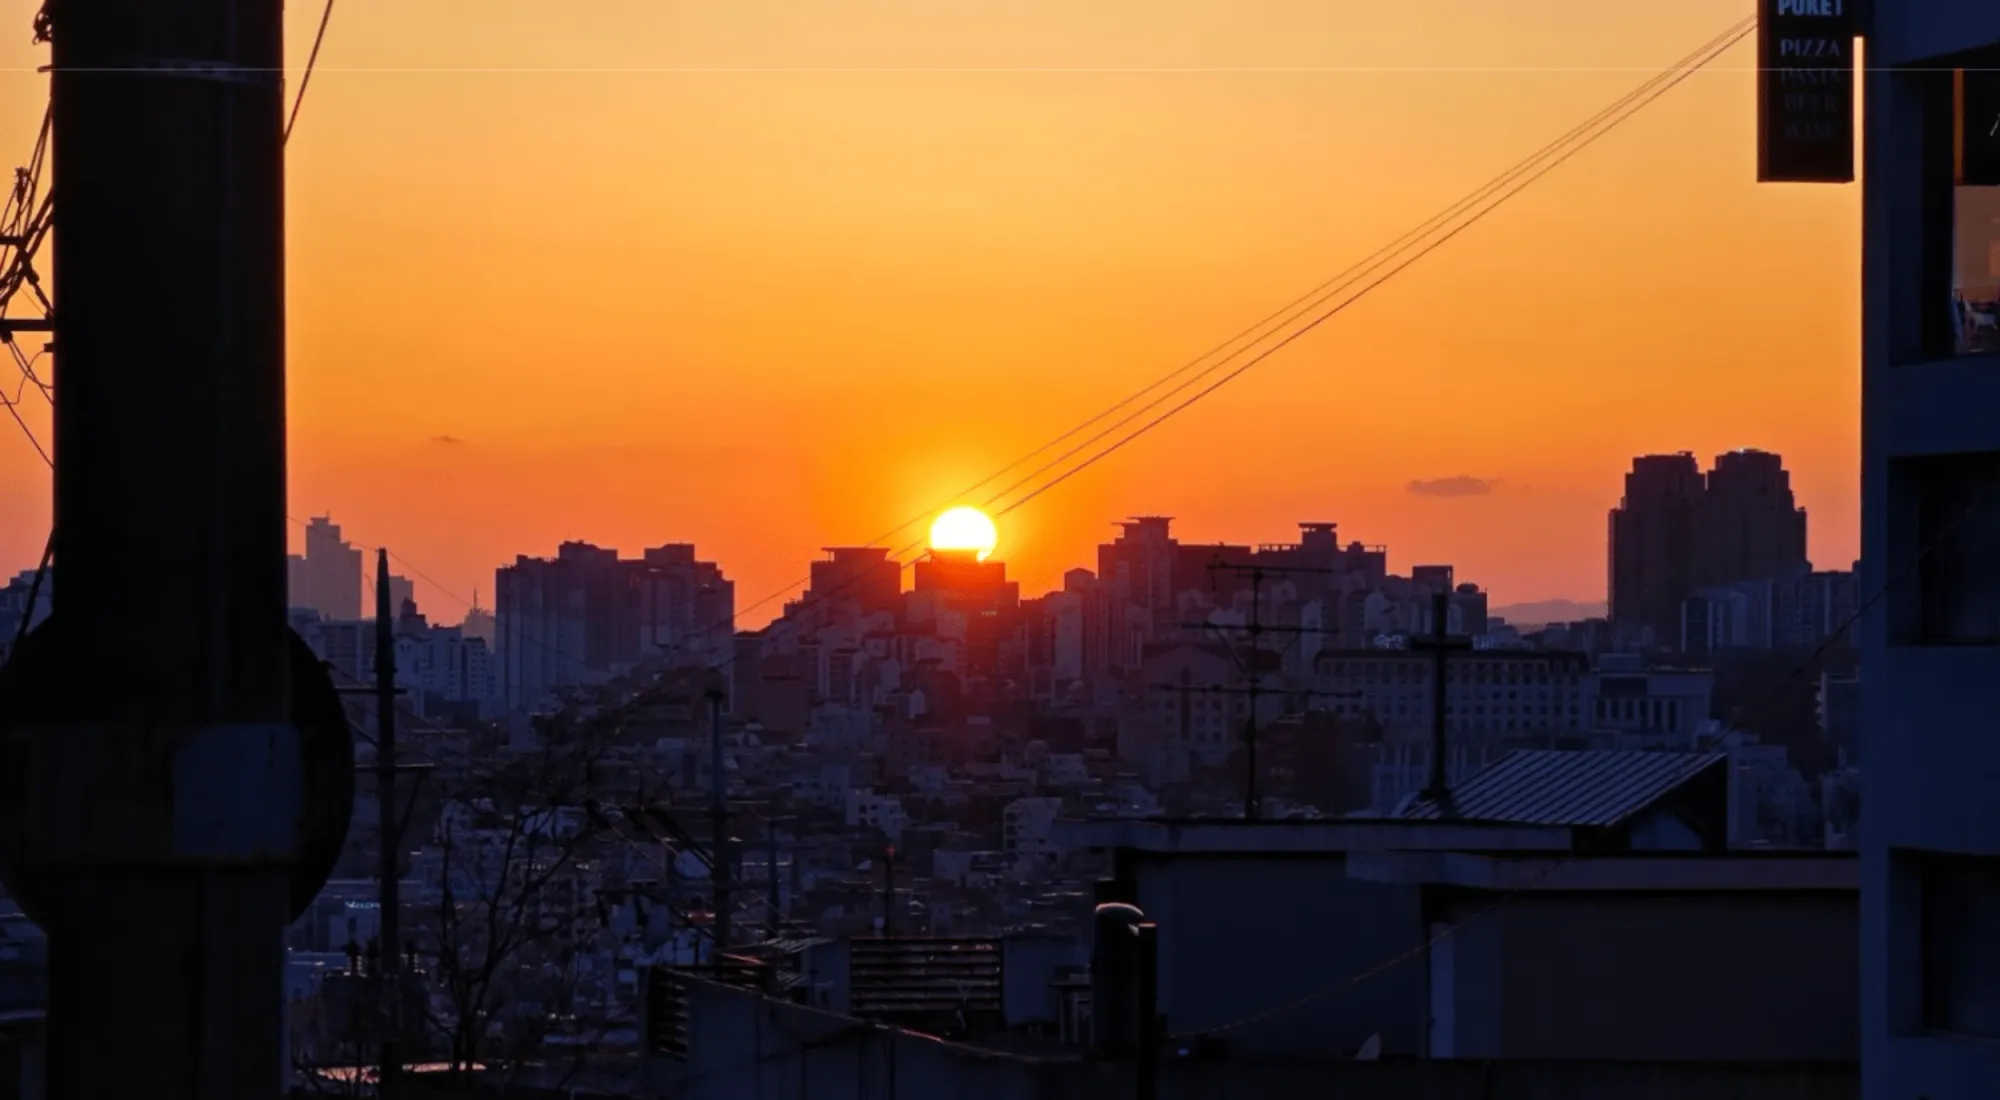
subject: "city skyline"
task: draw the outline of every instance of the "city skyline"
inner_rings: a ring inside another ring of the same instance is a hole
[[[1851,609],[1853,572],[1816,566],[1806,557],[1807,513],[1797,507],[1783,455],[1740,447],[1715,456],[1709,470],[1690,452],[1635,456],[1610,516],[1605,545],[1613,576],[1603,601],[1554,599],[1494,602],[1479,578],[1440,559],[1402,561],[1385,545],[1347,536],[1331,521],[1297,521],[1298,542],[1181,540],[1172,530],[1173,516],[1133,516],[1116,522],[1122,536],[1097,546],[1096,562],[1066,569],[1060,588],[1026,591],[1030,600],[1074,598],[1080,584],[1112,583],[1200,591],[1212,565],[1256,558],[1268,566],[1301,554],[1316,567],[1404,570],[1419,582],[1469,594],[1482,624],[1489,610],[1521,629],[1598,620],[1601,626],[1670,650],[1705,652],[1712,646],[1832,634]],[[702,662],[721,669],[734,662],[719,631],[763,633],[818,597],[858,601],[862,608],[892,609],[927,589],[925,577],[983,561],[1004,582],[1008,566],[997,550],[994,522],[976,507],[957,506],[934,517],[924,538],[897,553],[889,546],[822,548],[801,591],[739,603],[723,563],[704,561],[693,543],[669,543],[623,559],[618,548],[565,539],[551,558],[522,553],[496,570],[493,587],[503,694],[516,706],[543,681],[562,682],[584,667],[605,668],[652,653],[715,648]],[[345,542],[332,518],[318,515],[306,526],[309,554],[293,558],[292,606],[330,623],[360,619],[360,550]],[[411,581],[392,575],[394,606],[410,597]],[[1151,566],[1138,548],[1149,544],[1170,556]],[[636,605],[615,604],[619,589],[638,594]],[[494,636],[469,617],[467,635]],[[574,621],[563,618],[575,607],[593,608]],[[1022,592],[1018,578],[1007,582],[1018,600]],[[334,583],[314,577],[331,567]]]
[[[1990,666],[2000,662],[1999,435],[1984,390],[2000,350],[2000,13],[1994,0],[1696,0],[1670,5],[1022,0],[1006,6],[879,0],[394,7],[199,0],[39,0],[0,48],[0,138],[25,147],[0,214],[0,331],[20,383],[1,398],[23,444],[0,456],[0,936],[0,1100],[523,1095],[698,1099],[1451,1094],[1985,1100],[2000,1072],[2000,977],[1989,964],[2000,889]]]
[[[1001,527],[983,510],[971,505],[954,505],[923,522],[909,524],[905,534],[920,533],[921,537],[886,540],[896,545],[867,544],[866,550],[894,556],[899,546],[906,552],[892,559],[905,572],[926,555],[942,550],[986,548],[979,554],[1007,564],[1017,580],[1021,578]],[[1813,558],[1807,541],[1809,509],[1797,502],[1783,455],[1751,447],[1740,447],[1712,456],[1717,470],[1748,469],[1743,464],[1768,462],[1779,478],[1779,490],[1796,526],[1775,559],[1825,570],[1845,569],[1844,565]],[[1482,591],[1498,596],[1493,607],[1573,609],[1574,615],[1548,615],[1548,622],[1610,615],[1616,600],[1617,580],[1607,571],[1604,588],[1594,593],[1540,595],[1497,592],[1472,569],[1460,565],[1460,575],[1480,585]],[[830,551],[823,545],[808,558],[812,569],[786,587],[761,590],[744,588],[734,622],[736,630],[758,630],[780,615],[787,603],[810,591]],[[1613,499],[1609,509],[1614,521],[1611,531],[1603,533],[1603,548],[1614,562],[1618,553],[1617,519],[1629,508],[1633,470],[1685,465],[1699,495],[1710,477],[1692,451],[1680,451],[1634,456],[1625,475],[1626,491]],[[1677,620],[1681,600],[1703,586],[1784,573],[1791,567],[1772,569],[1768,561],[1720,569],[1712,562],[1697,567],[1691,558],[1688,565],[1696,570],[1675,583],[1680,588],[1665,598],[1668,618]],[[1173,517],[1181,525],[1174,533],[1187,546],[1280,544],[1293,538],[1294,529],[1308,525],[1294,519],[1280,536],[1269,532],[1226,532],[1220,537],[1188,537],[1188,529],[1200,530],[1199,518]],[[454,620],[460,611],[472,611],[481,591],[494,592],[503,581],[497,575],[474,589],[471,597],[460,596],[427,579],[422,582],[433,594],[444,596],[443,605],[419,603],[428,614]],[[1057,576],[1046,586],[1026,580],[1024,590],[1032,594],[1062,590],[1065,576],[1077,568],[1091,569],[1088,553],[1057,565]],[[1392,559],[1398,569],[1435,561],[1458,561],[1450,554],[1416,555],[1397,552]],[[302,525],[306,537],[329,527],[337,540],[342,529],[327,516],[315,516],[311,523]],[[400,588],[393,599],[397,606],[418,582],[398,576],[391,579]],[[562,538],[558,547],[603,545],[588,538]],[[1389,546],[1380,539],[1355,537],[1347,540],[1374,546]],[[352,581],[356,594],[373,581],[357,575]],[[534,554],[517,551],[513,556],[516,564],[535,559]],[[402,562],[421,577],[426,573],[421,563]],[[1106,521],[1109,527],[1126,527],[1131,517]],[[495,565],[495,574],[506,574],[514,567],[504,562]],[[1808,546],[1804,559],[1797,558],[1798,545]],[[311,601],[294,600],[298,607],[314,606]],[[622,547],[603,546],[604,552],[617,553]],[[1693,547],[1684,545],[1677,553],[1690,554]],[[306,563],[295,554],[294,568]]]
[[[1196,4],[1011,9],[997,31],[980,15],[874,2],[845,6],[840,28],[794,16],[774,38],[770,4],[702,14],[619,1],[578,23],[512,0],[478,25],[442,27],[443,12],[343,14],[315,78],[311,125],[291,148],[292,515],[332,512],[364,542],[385,543],[466,600],[515,549],[575,538],[635,547],[672,532],[729,561],[748,592],[777,589],[819,545],[859,543],[922,511],[1354,261],[1575,121],[1649,71],[1738,14],[1734,5],[1602,9],[1574,0],[1539,9],[1535,21],[1442,3],[1346,16],[1275,0],[1257,17]],[[1849,189],[1756,188],[1751,169],[1751,73],[1734,57],[1699,77],[1348,314],[1136,447],[1003,521],[1008,556],[1027,585],[1046,588],[1104,532],[1104,517],[1142,511],[1183,515],[1190,539],[1283,531],[1295,514],[1328,514],[1416,556],[1458,560],[1509,599],[1599,598],[1603,562],[1591,545],[1622,462],[1637,452],[1760,445],[1789,455],[1814,522],[1815,559],[1856,557],[1855,196]],[[454,69],[564,68],[596,49],[632,68],[1025,64],[1322,67],[1322,73],[540,73],[507,81]],[[32,565],[48,523],[47,470],[20,444],[0,450],[0,562]],[[566,138],[519,169],[509,134],[560,114]],[[0,102],[0,141],[30,142],[40,101],[27,93]],[[542,197],[558,188],[588,196],[560,234],[545,231]],[[0,42],[0,62],[31,80],[39,56],[25,39]],[[1758,304],[1778,285],[1803,312],[1774,326]],[[314,13],[293,7],[290,46],[301,64]],[[1411,494],[1413,480],[1450,492],[1499,483],[1487,496]]]

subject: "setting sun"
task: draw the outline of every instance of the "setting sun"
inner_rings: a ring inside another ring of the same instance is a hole
[[[979,509],[969,506],[959,506],[945,511],[934,520],[929,533],[930,548],[935,551],[975,551],[982,562],[992,553],[997,544],[997,529],[992,519]]]

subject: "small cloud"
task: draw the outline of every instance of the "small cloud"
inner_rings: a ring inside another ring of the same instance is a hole
[[[461,438],[446,434],[442,434],[431,437],[431,442],[442,445],[453,446],[462,444],[465,441]]]
[[[1501,484],[1501,480],[1460,475],[1433,479],[1420,479],[1409,481],[1407,488],[1410,494],[1446,498],[1455,498],[1490,494]]]

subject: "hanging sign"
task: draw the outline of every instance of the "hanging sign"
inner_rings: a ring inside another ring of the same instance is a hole
[[[1766,182],[1847,183],[1855,179],[1855,26],[1850,10],[1856,0],[1759,0],[1758,139],[1758,180]]]

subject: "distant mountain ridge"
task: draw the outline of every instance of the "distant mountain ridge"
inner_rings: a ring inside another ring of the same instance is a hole
[[[1552,599],[1493,607],[1488,610],[1490,614],[1504,619],[1511,625],[1518,627],[1570,622],[1593,618],[1604,618],[1607,613],[1607,605],[1601,601],[1577,601],[1562,599]]]

